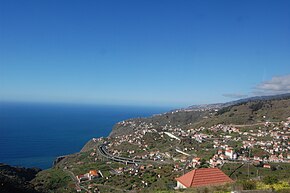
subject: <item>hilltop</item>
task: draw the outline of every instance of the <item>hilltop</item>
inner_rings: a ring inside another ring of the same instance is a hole
[[[286,94],[275,95],[265,96],[258,96],[246,98],[241,99],[224,103],[209,104],[199,105],[193,105],[183,109],[187,110],[205,110],[216,109],[220,109],[224,107],[226,107],[243,103],[250,102],[258,101],[273,100],[286,99],[290,97],[290,93],[286,93]]]

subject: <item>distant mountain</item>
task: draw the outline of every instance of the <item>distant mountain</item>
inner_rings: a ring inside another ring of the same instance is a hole
[[[195,111],[196,110],[208,110],[215,109],[219,109],[223,107],[230,106],[226,103],[217,103],[213,104],[209,104],[195,105],[190,106],[186,108],[180,110],[189,110],[187,111],[191,110]]]
[[[261,100],[263,101],[264,100],[274,100],[289,99],[290,97],[290,93],[286,93],[284,94],[274,95],[262,96],[258,96],[242,99],[230,102],[227,103],[232,104],[230,103],[234,104],[237,104],[247,102],[249,102]]]
[[[207,104],[199,105],[193,105],[183,109],[181,110],[194,110],[192,111],[199,110],[204,110],[219,109],[233,105],[235,105],[248,102],[258,101],[271,100],[288,99],[290,98],[290,93],[286,93],[284,94],[274,95],[262,96],[258,96],[241,99],[224,103]]]
[[[173,110],[163,114],[145,118],[139,118],[131,119],[118,123],[114,126],[110,135],[112,137],[131,133],[140,128],[142,128],[141,124],[152,124],[152,127],[159,129],[169,124],[176,127],[192,127],[209,126],[220,123],[227,124],[249,124],[257,122],[266,121],[260,118],[267,115],[267,120],[280,121],[290,116],[288,112],[290,112],[290,93],[280,95],[253,97],[230,102],[222,103],[199,105],[194,105],[187,108]]]

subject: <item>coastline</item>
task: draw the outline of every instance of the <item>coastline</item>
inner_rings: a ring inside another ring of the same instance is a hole
[[[82,106],[55,105],[41,104],[19,103],[11,105],[9,104],[4,104],[0,102],[0,129],[1,133],[0,140],[0,162],[14,166],[27,167],[37,167],[43,169],[47,169],[51,167],[54,160],[58,157],[79,152],[92,137],[96,137],[109,136],[115,124],[121,121],[137,117],[146,117],[167,111],[167,109],[151,108],[133,107],[91,106],[86,105]]]

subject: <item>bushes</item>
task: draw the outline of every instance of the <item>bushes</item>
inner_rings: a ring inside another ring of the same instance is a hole
[[[68,185],[72,183],[71,178],[68,174],[61,170],[52,168],[52,169],[45,170],[39,173],[38,174],[37,178],[33,179],[32,183],[35,185],[35,189],[36,189],[42,192],[47,192],[47,190],[49,190],[55,192],[65,192],[65,188],[66,189],[71,187]]]
[[[230,107],[225,107],[219,110],[218,111],[216,115],[221,115],[225,113],[230,111],[232,107],[233,106],[228,106]]]
[[[257,186],[255,181],[247,180],[242,180],[244,181],[240,181],[239,183],[242,187],[244,190],[252,190],[256,189]]]
[[[260,101],[258,102],[253,104],[248,107],[254,112],[255,111],[258,111],[259,110],[263,107],[264,103]]]
[[[279,181],[279,182],[272,184],[266,184],[262,182],[258,182],[257,185],[257,189],[266,190],[271,190],[271,189],[276,191],[280,193],[280,192],[283,193],[285,192],[289,193],[290,191],[290,186],[288,182],[286,181]]]
[[[277,183],[278,181],[277,177],[273,176],[266,176],[263,180],[264,183],[268,185],[271,184],[269,185]]]

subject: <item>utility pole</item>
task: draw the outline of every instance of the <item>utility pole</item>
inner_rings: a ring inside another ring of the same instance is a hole
[[[249,173],[249,161],[248,164],[248,178],[250,178]]]
[[[249,168],[250,160],[250,154],[251,156],[250,151],[250,147],[249,150],[249,155],[248,168],[248,178],[250,178]]]

